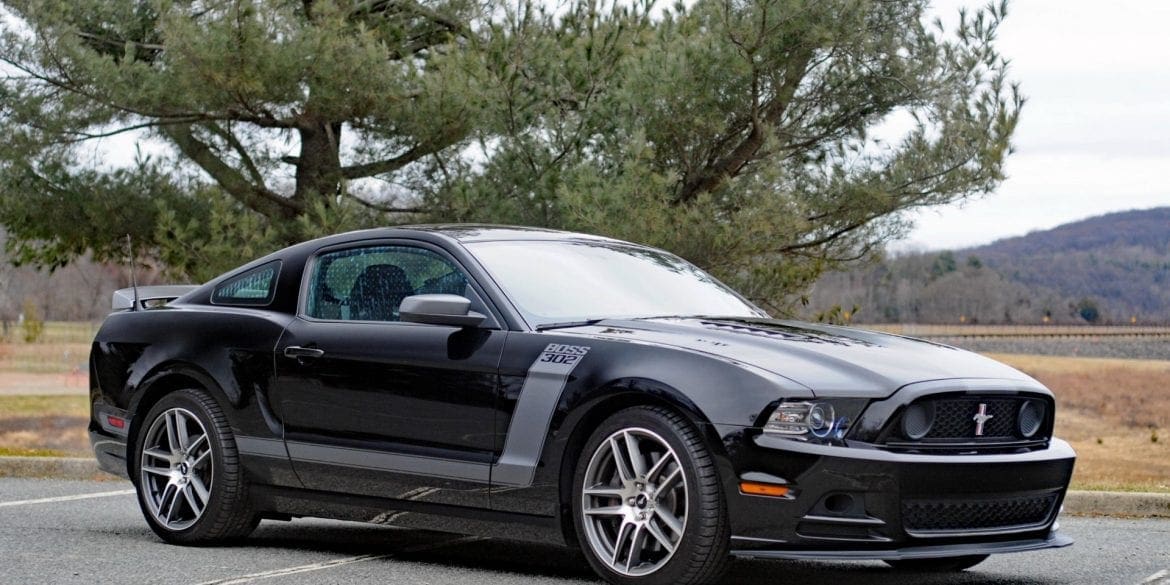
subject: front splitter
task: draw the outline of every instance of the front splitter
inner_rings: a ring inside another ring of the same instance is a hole
[[[990,543],[977,543],[910,547],[897,549],[877,550],[732,550],[731,554],[736,557],[750,559],[821,560],[895,560],[944,558],[962,556],[1026,552],[1054,548],[1066,547],[1074,543],[1073,539],[1062,534],[1054,532],[1046,538]]]

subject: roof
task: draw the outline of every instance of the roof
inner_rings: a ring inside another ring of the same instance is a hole
[[[398,226],[394,229],[423,231],[442,234],[463,243],[490,241],[515,240],[590,240],[616,242],[617,240],[595,235],[536,227],[483,224],[429,224],[427,225],[416,225]]]

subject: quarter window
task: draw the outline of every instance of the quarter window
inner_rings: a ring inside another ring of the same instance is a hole
[[[281,264],[278,260],[252,269],[227,280],[216,287],[212,296],[212,303],[224,305],[265,306],[272,302],[275,291],[275,287]]]
[[[320,256],[313,269],[305,312],[308,317],[331,320],[378,321],[398,321],[401,301],[406,297],[419,294],[454,294],[471,298],[475,307],[477,299],[462,271],[451,261],[431,250],[406,246],[373,246],[331,252]]]

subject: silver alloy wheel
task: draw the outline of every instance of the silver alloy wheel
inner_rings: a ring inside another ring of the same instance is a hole
[[[210,439],[202,423],[194,413],[182,408],[170,408],[157,417],[147,431],[140,459],[140,488],[153,516],[161,526],[173,531],[185,530],[197,522],[207,508],[214,479],[214,464]]]
[[[581,501],[582,523],[591,551],[614,572],[629,576],[644,576],[659,570],[670,560],[682,539],[686,528],[687,492],[685,473],[674,451],[660,435],[643,428],[626,428],[613,433],[596,448],[585,472]]]

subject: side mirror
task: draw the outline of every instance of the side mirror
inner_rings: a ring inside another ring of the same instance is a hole
[[[449,294],[424,294],[409,296],[402,300],[399,309],[399,316],[402,321],[407,322],[464,327],[474,327],[479,325],[487,318],[482,314],[470,310],[471,301],[465,297]]]

